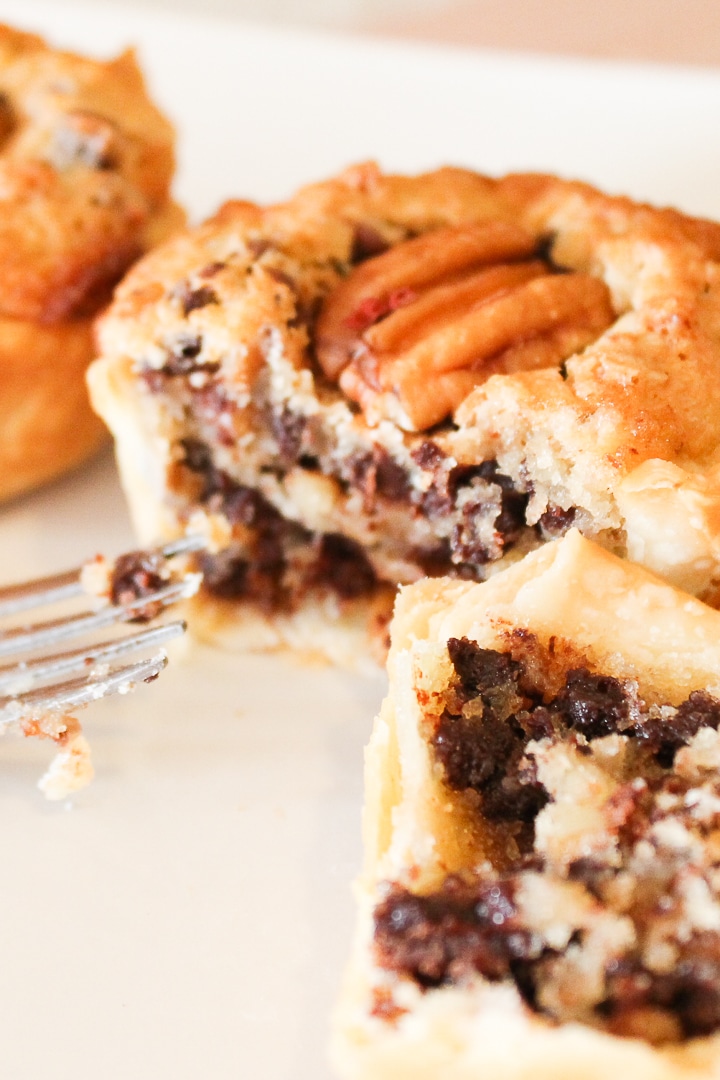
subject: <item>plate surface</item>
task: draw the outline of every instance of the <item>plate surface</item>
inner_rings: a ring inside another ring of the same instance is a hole
[[[9,739],[0,744],[0,863],[4,880],[0,903],[0,1075],[15,1080],[197,1079],[326,1080],[327,1019],[348,948],[353,916],[350,883],[359,866],[362,748],[384,684],[335,671],[299,668],[287,659],[235,657],[186,646],[159,681],[130,698],[108,702],[85,717],[98,775],[93,785],[67,805],[47,804],[34,786],[48,759],[43,746]],[[105,55],[135,43],[155,94],[175,120],[180,138],[179,196],[198,218],[230,195],[274,200],[353,161],[375,156],[387,168],[414,170],[453,161],[489,172],[533,168],[587,178],[606,188],[720,217],[720,165],[714,119],[720,111],[720,77],[708,72],[557,62],[477,52],[447,51],[269,30],[243,24],[124,9],[0,0],[0,18],[42,32],[60,44]],[[0,559],[6,580],[72,565],[99,550],[112,555],[133,542],[110,456],[68,479],[0,511]]]

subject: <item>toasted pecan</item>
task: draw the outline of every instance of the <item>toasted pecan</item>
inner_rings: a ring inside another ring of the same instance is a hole
[[[453,280],[479,267],[526,258],[532,254],[536,246],[533,238],[521,228],[502,222],[491,222],[487,224],[442,228],[407,241],[362,264],[334,290],[319,319],[316,334],[316,346],[319,361],[328,377],[335,379],[354,356],[358,331],[370,326],[379,317],[412,300],[414,295],[432,286]]]
[[[408,430],[425,430],[447,417],[473,388],[494,373],[507,373],[556,365],[595,339],[614,320],[609,291],[603,281],[585,273],[560,273],[535,254],[536,242],[523,230],[499,221],[481,225],[440,229],[405,242],[362,264],[331,294],[319,319],[316,341],[318,359],[327,376],[338,381],[344,393],[362,407],[371,423],[387,416]]]

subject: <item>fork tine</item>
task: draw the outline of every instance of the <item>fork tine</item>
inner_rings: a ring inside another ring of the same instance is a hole
[[[189,574],[181,581],[173,583],[122,606],[107,605],[96,611],[10,630],[0,635],[0,656],[9,656],[25,651],[33,651],[85,633],[92,634],[117,623],[130,621],[142,615],[143,610],[152,605],[164,607],[193,595],[199,586],[201,574]]]
[[[19,584],[0,588],[0,617],[12,615],[34,607],[70,599],[83,593],[83,589],[80,578],[81,568]]]
[[[0,668],[0,697],[24,695],[34,689],[47,679],[53,679],[83,671],[91,673],[92,666],[119,658],[123,655],[147,647],[151,648],[165,643],[182,634],[186,627],[184,621],[175,621],[115,639],[22,663],[14,663]]]
[[[114,670],[96,679],[76,679],[15,698],[0,699],[0,725],[7,725],[39,714],[74,709],[111,695],[128,693],[138,682],[150,682],[156,678],[168,663],[168,658],[164,652],[152,657]]]
[[[84,567],[80,567],[54,575],[0,588],[0,617],[10,616],[32,608],[73,598],[80,595],[85,591],[81,579]],[[206,545],[201,536],[189,535],[148,550],[148,553],[169,560],[179,555],[193,553]]]
[[[56,742],[56,755],[39,785],[49,799],[63,798],[87,784],[93,775],[89,747],[74,713],[80,708],[111,695],[129,693],[138,683],[154,681],[169,662],[165,651],[156,649],[183,633],[187,626],[180,620],[121,631],[120,624],[131,622],[153,623],[169,605],[194,595],[203,579],[200,572],[189,572],[185,559],[173,565],[171,559],[206,547],[201,537],[188,536],[151,549],[130,551],[111,561],[100,555],[74,570],[0,588],[0,619],[11,616],[9,628],[0,631],[0,657],[9,658],[0,665],[0,735],[8,725],[18,727],[23,735],[48,737]],[[60,603],[58,615],[31,623],[17,617],[25,611]],[[132,662],[124,662],[131,652],[154,652]]]

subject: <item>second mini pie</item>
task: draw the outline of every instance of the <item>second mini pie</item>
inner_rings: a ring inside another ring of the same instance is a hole
[[[55,49],[38,37],[0,24],[0,500],[20,494],[80,464],[107,439],[107,431],[90,406],[85,381],[86,368],[95,355],[94,318],[109,302],[112,290],[132,262],[182,225],[185,217],[170,195],[174,167],[174,134],[172,126],[150,98],[134,53],[128,51],[107,62]]]
[[[491,1076],[511,1080],[605,1080],[612,1075],[664,1080],[717,1076],[720,1053],[720,613],[662,582],[642,568],[619,559],[573,531],[484,583],[425,580],[401,591],[392,625],[389,690],[366,753],[365,867],[358,885],[359,915],[355,948],[336,1018],[333,1052],[339,1075],[348,1080],[477,1080]]]
[[[219,640],[257,647],[286,645],[348,661],[382,648],[394,586],[442,573],[472,581],[574,526],[619,554],[640,562],[691,592],[713,600],[720,567],[720,226],[550,177],[523,174],[495,180],[451,167],[417,177],[387,176],[371,164],[358,166],[275,207],[229,202],[210,222],[166,244],[130,271],[100,329],[101,355],[90,376],[94,404],[114,432],[124,484],[143,540],[200,529],[211,544],[195,623]]]

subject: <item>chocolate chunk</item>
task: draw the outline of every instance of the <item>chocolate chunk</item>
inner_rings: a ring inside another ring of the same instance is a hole
[[[512,479],[499,472],[496,461],[487,461],[477,465],[457,465],[448,471],[440,466],[441,459],[434,451],[432,442],[425,442],[414,453],[415,459],[426,464],[420,466],[434,473],[434,481],[422,498],[422,512],[432,519],[458,512],[460,496],[473,487],[477,497],[470,499],[464,497],[458,520],[454,526],[450,540],[452,561],[455,566],[466,564],[479,567],[499,557],[517,541],[525,525],[528,494],[517,489]],[[487,527],[477,529],[478,520],[487,516],[489,507],[498,507],[490,532]]]
[[[437,760],[442,764],[446,780],[451,788],[461,791],[471,789],[483,791],[493,779],[500,782],[507,772],[511,761],[517,754],[520,744],[516,734],[508,723],[498,718],[489,708],[482,715],[469,718],[444,712],[432,737],[432,743]]]
[[[376,587],[377,580],[374,570],[361,546],[354,541],[339,534],[325,534],[320,539],[318,554],[310,575],[309,584],[329,587],[342,598],[349,600],[368,594]]]
[[[467,638],[449,638],[447,644],[448,652],[466,699],[483,694],[503,686],[517,693],[518,680],[522,671],[522,666],[505,653],[483,648]]]
[[[532,823],[547,801],[547,792],[538,782],[531,765],[523,760],[524,751],[530,737],[516,714],[525,703],[518,686],[523,666],[506,654],[482,648],[467,638],[448,640],[448,651],[460,683],[453,696],[461,705],[461,714],[445,709],[436,725],[431,741],[436,758],[442,766],[446,781],[452,789],[460,791],[474,790],[482,794],[482,812],[487,819]]]
[[[8,96],[4,91],[0,91],[0,146],[13,134],[16,127],[17,121],[17,117],[12,102]]]
[[[410,495],[410,482],[405,469],[381,446],[375,443],[370,453],[358,453],[350,456],[344,470],[344,474],[351,486],[362,492],[365,511],[369,514],[375,508],[377,496],[393,502],[408,500]]]
[[[529,499],[529,495],[525,492],[518,490],[513,479],[500,472],[497,463],[493,461],[486,461],[479,466],[478,473],[482,479],[498,485],[501,490],[501,507],[500,512],[494,523],[494,527],[502,542],[502,549],[506,550],[517,541],[526,522],[526,512]]]
[[[562,719],[567,726],[581,733],[590,740],[619,732],[629,728],[629,697],[623,685],[614,677],[594,674],[584,667],[568,671],[565,687],[552,703],[553,709]]]
[[[491,877],[467,883],[452,875],[445,880],[440,890],[427,896],[416,895],[396,884],[375,910],[375,945],[377,961],[381,967],[407,975],[426,988],[457,982],[477,973],[494,982],[509,975],[514,961],[525,960],[533,955],[533,935],[518,925],[513,882]]]
[[[623,1015],[641,1006],[652,1006],[664,1009],[679,1020],[683,1036],[687,1038],[709,1035],[720,1027],[720,935],[713,931],[697,931],[683,944],[681,958],[673,970],[666,974],[658,974],[643,968],[637,960],[629,959],[612,966],[608,974],[608,995],[599,1012],[617,1022]]]
[[[231,524],[250,532],[246,550],[239,554],[233,548],[219,554],[203,556],[204,588],[219,597],[252,599],[268,610],[286,607],[291,601],[296,602],[302,589],[321,588],[331,590],[343,599],[353,599],[372,592],[377,584],[376,574],[359,544],[339,534],[322,535],[314,540],[312,534],[297,523],[287,519],[257,490],[237,483],[225,472],[214,465],[210,449],[201,440],[182,439],[183,464],[203,480],[199,501],[211,511],[223,514]],[[286,583],[286,576],[290,568],[290,553],[294,547],[306,550],[314,548],[314,559],[302,558],[303,584],[294,583],[291,589]]]
[[[416,548],[412,553],[412,558],[420,567],[424,575],[428,577],[436,577],[445,575],[449,573],[451,566],[449,541],[443,540],[431,548]],[[462,576],[461,572],[458,576]]]
[[[213,277],[223,269],[224,269],[227,264],[222,261],[213,261],[208,264],[199,271],[198,272],[197,276],[202,279],[209,279]]]
[[[262,237],[261,237],[247,239],[247,248],[255,259],[259,259],[269,250],[273,247],[273,245],[269,238]]]
[[[350,258],[352,263],[356,264],[372,257],[382,254],[389,249],[390,245],[380,233],[370,224],[362,222],[354,223],[352,244]]]
[[[553,539],[563,535],[573,526],[576,515],[576,509],[572,507],[566,510],[558,506],[548,507],[538,520],[537,527],[543,539]]]
[[[692,692],[689,696],[677,709],[674,715],[655,720],[649,720],[637,728],[637,734],[650,748],[655,750],[657,761],[664,768],[671,768],[677,750],[688,744],[701,728],[708,727],[717,730],[720,723],[720,701],[705,691],[699,690]]]
[[[160,370],[166,377],[186,376],[196,371],[207,370],[204,365],[195,362],[202,350],[202,337],[195,335],[181,335],[176,340],[171,349],[168,350],[168,358]],[[216,371],[219,365],[214,365]]]
[[[277,443],[280,457],[283,465],[290,466],[295,463],[300,455],[303,434],[307,425],[306,417],[293,412],[285,406],[279,410],[271,410],[269,416],[270,426]]]
[[[203,587],[215,596],[225,599],[237,599],[243,597],[247,591],[247,580],[249,565],[247,559],[226,552],[212,555],[204,552],[199,559],[199,565],[203,575]]]
[[[161,572],[163,561],[161,557],[153,553],[139,550],[127,553],[119,557],[114,564],[110,585],[110,597],[113,603],[120,606],[126,606],[155,592],[167,584],[167,579]],[[162,603],[156,602],[145,605],[138,613],[132,621],[141,622],[148,621],[156,617],[162,609]]]
[[[433,471],[442,465],[443,461],[446,460],[446,455],[434,441],[430,440],[425,440],[411,452],[411,456],[420,468],[427,471]]]
[[[182,462],[189,469],[194,472],[204,474],[209,472],[212,468],[212,454],[210,448],[204,443],[199,440],[190,438],[180,440],[180,446],[183,452]]]
[[[297,285],[295,280],[285,271],[278,267],[266,266],[265,271],[270,278],[280,284],[285,286],[295,295],[297,295]]]
[[[204,308],[209,305],[216,305],[220,303],[217,295],[211,287],[207,286],[202,286],[192,290],[185,282],[185,289],[179,297],[184,315],[188,316],[192,311]]]

